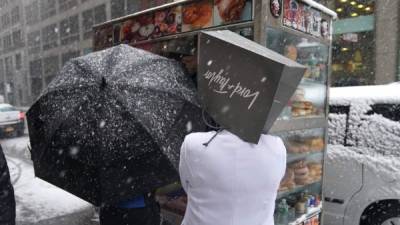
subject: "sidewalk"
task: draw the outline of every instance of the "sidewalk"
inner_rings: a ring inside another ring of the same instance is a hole
[[[14,187],[17,206],[16,215],[17,225],[29,225],[33,224],[46,225],[54,225],[96,225],[90,221],[95,210],[92,205],[71,194],[40,179],[35,177],[32,163],[24,153],[24,149],[29,141],[28,137],[14,139],[2,140],[1,143],[5,152],[10,171],[12,183]]]

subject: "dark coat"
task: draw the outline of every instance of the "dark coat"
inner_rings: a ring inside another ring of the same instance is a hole
[[[14,192],[12,184],[11,184],[9,171],[5,157],[2,149],[0,145],[0,225],[15,225],[15,210],[16,212],[15,203]]]

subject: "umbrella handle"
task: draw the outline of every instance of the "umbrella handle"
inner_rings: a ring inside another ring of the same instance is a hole
[[[208,142],[202,144],[206,147],[208,147],[208,146],[211,142],[220,132],[224,130],[223,128],[222,128],[218,130],[211,138]]]

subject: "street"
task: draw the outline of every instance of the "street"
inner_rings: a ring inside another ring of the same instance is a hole
[[[94,210],[93,206],[86,202],[34,176],[33,164],[30,160],[28,149],[29,137],[26,135],[22,137],[1,139],[0,142],[5,153],[10,171],[11,177],[15,192],[16,204],[16,214],[17,225],[28,225],[32,224],[47,225],[53,224],[62,225],[72,224],[77,225],[94,225],[98,223],[94,217]]]

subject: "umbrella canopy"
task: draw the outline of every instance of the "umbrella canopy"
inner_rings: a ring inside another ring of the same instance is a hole
[[[248,142],[257,143],[262,132],[268,132],[296,89],[302,78],[306,69],[304,66],[233,32],[226,30],[221,31],[208,31],[200,33],[199,41],[198,91],[201,102],[208,113],[214,118],[216,122]]]
[[[37,176],[66,190],[96,205],[106,202],[113,203],[131,198],[172,182],[178,180],[179,149],[185,135],[190,132],[203,129],[201,114],[201,110],[198,106],[194,84],[184,73],[178,62],[124,45],[116,47],[71,60],[63,69],[29,110],[27,115],[34,167]]]

